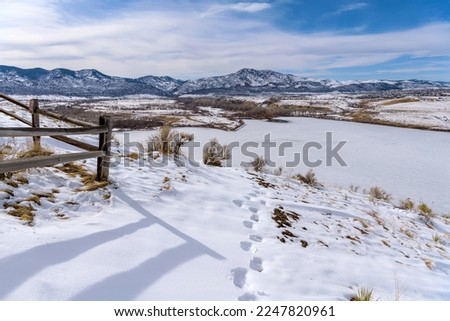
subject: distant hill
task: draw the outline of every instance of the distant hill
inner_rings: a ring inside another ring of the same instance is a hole
[[[83,96],[118,96],[138,94],[146,94],[162,96],[176,96],[188,94],[221,94],[225,95],[275,93],[322,93],[331,92],[358,93],[393,90],[450,88],[450,83],[435,81],[413,80],[400,80],[340,81],[325,79],[302,78],[294,75],[281,73],[269,70],[258,70],[245,68],[231,74],[185,81],[166,76],[162,77],[151,75],[134,79],[111,76],[102,73],[94,69],[85,69],[76,71],[60,68],[52,70],[46,70],[41,68],[25,69],[0,65],[0,92],[12,94]]]

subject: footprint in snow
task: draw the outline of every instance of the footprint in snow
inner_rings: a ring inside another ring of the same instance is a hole
[[[247,228],[252,229],[253,227],[253,222],[249,221],[243,221],[243,225]]]
[[[243,201],[239,200],[233,200],[233,203],[238,207],[242,207],[243,205]]]
[[[256,301],[257,298],[256,295],[246,292],[246,293],[242,294],[244,295],[238,297],[238,300],[241,301]]]
[[[251,215],[250,219],[255,222],[259,222],[259,216],[255,214],[254,214],[252,215]]]
[[[238,267],[233,269],[232,268],[231,272],[233,280],[233,284],[237,287],[239,288],[243,288],[246,282],[246,275],[248,270],[246,268]]]
[[[260,272],[264,271],[262,265],[263,261],[262,259],[258,257],[254,257],[250,262],[250,268],[255,271]]]
[[[258,242],[262,242],[262,238],[263,239],[260,235],[250,235],[250,237],[249,238],[253,241]]]
[[[253,213],[257,213],[258,211],[258,209],[254,207],[249,207],[249,211],[251,211]]]
[[[247,252],[252,248],[252,243],[248,241],[241,241],[240,244],[241,249]]]

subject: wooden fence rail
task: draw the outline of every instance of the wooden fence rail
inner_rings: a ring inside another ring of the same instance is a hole
[[[0,108],[0,112],[10,116],[32,127],[0,127],[0,137],[33,137],[33,143],[35,148],[40,148],[41,144],[41,136],[47,136],[77,147],[87,152],[72,153],[31,158],[29,159],[16,159],[0,161],[0,173],[3,173],[37,167],[51,166],[60,163],[64,163],[91,158],[97,158],[97,181],[107,181],[109,177],[109,166],[111,154],[110,146],[112,135],[112,119],[107,116],[100,116],[98,125],[96,125],[40,109],[38,99],[31,99],[28,106],[10,97],[0,93],[0,97],[9,102],[30,112],[31,116],[31,122],[9,111]],[[75,125],[82,126],[77,128],[45,128],[40,126],[40,114],[49,117]],[[99,142],[98,147],[65,136],[76,135],[95,135],[99,134]]]

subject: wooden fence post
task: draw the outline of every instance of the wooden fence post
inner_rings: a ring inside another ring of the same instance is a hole
[[[106,126],[109,130],[105,133],[99,133],[99,150],[104,152],[102,157],[98,157],[97,162],[97,176],[96,181],[107,181],[109,176],[109,167],[111,155],[111,150],[112,128],[112,120],[110,116],[100,116],[99,121],[99,126]]]
[[[38,128],[40,127],[39,108],[39,103],[37,99],[31,99],[29,103],[29,110],[32,116],[32,128]],[[33,145],[35,149],[40,149],[41,147],[41,137],[39,136],[33,136]]]

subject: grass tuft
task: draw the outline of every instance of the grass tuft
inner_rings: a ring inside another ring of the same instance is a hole
[[[413,201],[408,198],[409,199],[403,200],[401,200],[399,206],[400,209],[411,211],[415,208],[415,205]]]
[[[422,220],[427,224],[431,224],[433,219],[435,216],[435,215],[432,210],[426,203],[422,202],[417,207],[417,209]]]
[[[266,165],[266,160],[262,157],[264,156],[258,156],[251,162],[252,168],[253,166],[254,171],[258,172],[262,172],[265,169]]]
[[[181,147],[186,143],[194,139],[194,135],[186,133],[179,133],[173,130],[171,126],[166,125],[161,127],[158,133],[153,135],[149,137],[148,144],[148,149],[149,153],[158,152],[162,155],[166,155],[181,156]]]
[[[311,168],[305,175],[298,174],[293,177],[305,184],[313,187],[317,187],[321,185],[318,181],[315,174]]]
[[[371,289],[364,287],[362,287],[357,289],[357,293],[349,300],[352,301],[372,301],[373,297],[373,289]]]
[[[391,199],[391,195],[389,194],[381,188],[377,186],[373,186],[375,187],[371,187],[369,191],[369,194],[372,200],[379,200],[389,202]]]
[[[433,242],[437,243],[438,244],[444,244],[445,242],[445,235],[440,235],[436,233],[437,234],[433,234],[432,238]]]
[[[82,184],[85,186],[77,190],[83,192],[93,191],[107,186],[110,182],[100,182],[96,181],[96,175],[88,170],[87,168],[81,165],[71,162],[70,162],[63,165],[55,167],[60,170],[72,177],[80,176]]]
[[[231,152],[227,146],[227,145],[222,146],[216,138],[212,138],[203,150],[203,163],[207,165],[222,167],[222,162],[231,158]]]
[[[55,153],[54,152],[54,151],[48,148],[42,146],[34,145],[33,143],[29,143],[26,149],[19,151],[16,155],[17,158],[27,158],[40,157],[49,156]]]
[[[7,214],[17,217],[21,220],[26,222],[29,225],[33,225],[34,222],[35,212],[34,208],[30,205],[27,205],[16,204],[12,205],[7,205],[8,208],[10,208]]]

